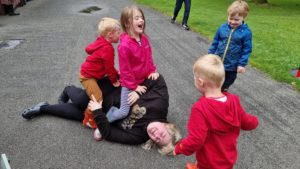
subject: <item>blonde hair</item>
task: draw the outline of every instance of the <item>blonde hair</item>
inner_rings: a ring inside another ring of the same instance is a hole
[[[158,148],[158,152],[163,155],[172,155],[172,153],[174,149],[177,142],[182,138],[180,132],[179,128],[174,124],[172,123],[165,123],[168,133],[171,135],[172,139],[170,143],[166,145],[162,146],[159,145],[154,142],[154,141],[150,139],[145,143],[142,146],[143,149],[150,150],[152,148],[156,147]]]
[[[246,1],[241,0],[237,0],[235,1],[228,7],[227,12],[228,16],[232,16],[236,15],[243,16],[241,17],[246,18],[248,14],[249,10],[249,7]]]
[[[124,7],[122,11],[120,20],[123,31],[130,35],[131,37],[133,34],[133,26],[132,28],[133,20],[133,11],[136,10],[140,11],[142,15],[142,16],[144,19],[144,23],[143,32],[145,32],[145,26],[146,26],[144,13],[143,13],[142,9],[137,6],[134,5],[130,6]]]
[[[118,20],[111,18],[105,17],[101,19],[98,25],[98,31],[100,35],[104,37],[107,36],[108,33],[111,32],[117,31],[118,28],[120,28],[120,24]]]
[[[208,54],[198,58],[196,62],[194,63],[193,70],[194,76],[197,78],[201,77],[210,82],[218,87],[222,86],[223,82],[224,82],[225,74],[224,66],[219,56],[212,54]]]

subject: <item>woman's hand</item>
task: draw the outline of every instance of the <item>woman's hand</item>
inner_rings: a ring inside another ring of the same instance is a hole
[[[146,86],[137,86],[137,89],[136,87],[135,92],[137,92],[141,95],[145,93],[147,88]]]
[[[91,99],[88,105],[88,108],[92,111],[94,111],[98,109],[101,109],[102,107],[102,100],[98,102],[97,101],[93,95],[91,95],[92,99],[92,101]]]
[[[157,80],[158,76],[159,78],[159,73],[155,72],[156,73],[151,73],[148,77],[148,79],[155,80]]]
[[[244,68],[246,67],[238,66],[237,71],[239,73],[245,73],[246,69]]]
[[[128,94],[128,103],[131,107],[140,97],[135,91],[132,91],[132,92]]]
[[[119,87],[120,85],[120,83],[118,79],[115,83],[113,83],[114,88],[115,87]]]

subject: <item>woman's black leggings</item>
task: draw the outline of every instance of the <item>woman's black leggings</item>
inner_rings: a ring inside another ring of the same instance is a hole
[[[89,99],[85,91],[80,88],[73,86],[66,86],[64,90],[65,94],[68,95],[68,96],[71,101],[70,103],[58,104],[52,105],[42,106],[40,110],[42,114],[46,114],[74,120],[82,121],[84,118],[84,111],[87,106]]]

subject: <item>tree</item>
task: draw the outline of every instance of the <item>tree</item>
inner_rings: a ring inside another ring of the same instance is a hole
[[[264,3],[268,3],[268,0],[253,0],[255,3],[264,4]]]

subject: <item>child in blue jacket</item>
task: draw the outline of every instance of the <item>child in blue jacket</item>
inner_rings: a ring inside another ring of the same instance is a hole
[[[227,11],[228,17],[228,22],[221,25],[217,31],[215,35],[212,43],[208,51],[209,54],[215,54],[221,57],[224,63],[225,71],[225,79],[224,83],[222,87],[222,91],[227,91],[234,82],[237,76],[237,73],[245,73],[245,67],[248,63],[248,59],[252,51],[252,33],[250,29],[244,20],[247,16],[249,9],[247,2],[240,0],[236,0],[229,6]]]

